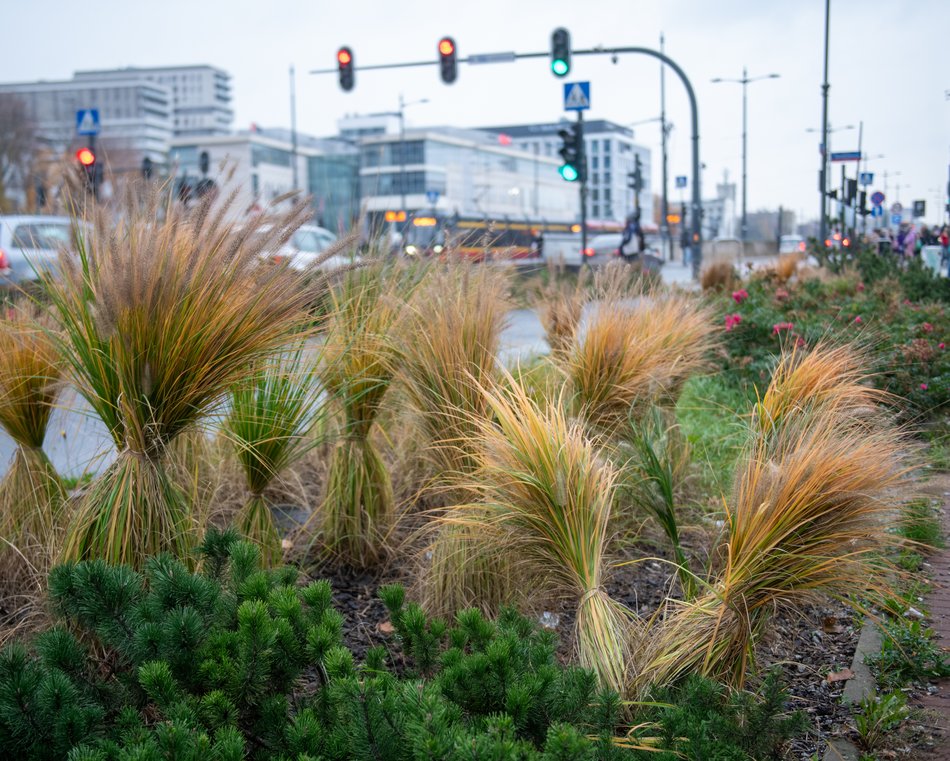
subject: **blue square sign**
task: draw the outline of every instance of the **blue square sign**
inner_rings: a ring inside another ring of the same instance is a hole
[[[100,131],[99,109],[83,109],[76,112],[76,131],[78,135],[98,135]]]
[[[564,83],[563,88],[564,110],[582,111],[590,108],[590,82],[575,82],[573,83]]]

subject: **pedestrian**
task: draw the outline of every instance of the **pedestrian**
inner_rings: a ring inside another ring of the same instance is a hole
[[[911,259],[918,253],[918,249],[917,245],[918,241],[918,235],[915,225],[911,224],[906,232],[904,239],[904,245],[903,249],[905,258],[909,261]]]
[[[950,277],[950,226],[945,225],[941,230],[937,240],[941,248],[941,269],[947,267],[947,276]]]

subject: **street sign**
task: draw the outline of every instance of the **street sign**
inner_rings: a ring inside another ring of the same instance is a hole
[[[883,217],[883,213],[884,213],[882,205],[874,205],[871,210],[871,217]]]
[[[436,190],[426,190],[426,198],[428,203],[433,206],[436,204],[439,198],[439,192]]]
[[[903,210],[903,206],[899,202],[895,202],[895,203],[891,205],[890,210],[892,214],[901,214]]]
[[[884,203],[885,199],[885,195],[879,191],[875,191],[870,198],[872,204],[880,206]]]
[[[563,90],[564,110],[582,111],[590,108],[590,82],[575,82],[573,83],[564,83]]]
[[[902,215],[898,213],[896,214],[892,214],[891,219],[891,225],[899,225],[902,220]]]
[[[873,183],[874,174],[870,172],[861,172],[859,176],[859,181],[862,186],[867,186]]]
[[[837,152],[839,153],[832,152],[829,159],[833,162],[860,161],[861,157],[861,152],[857,151],[848,151],[846,152]]]
[[[98,135],[100,131],[100,126],[99,113],[98,109],[84,109],[76,111],[76,131],[78,135],[87,135],[91,136]]]
[[[915,200],[913,203],[913,218],[919,218],[925,216],[926,212],[926,204],[925,200]]]
[[[675,184],[676,188],[687,188],[687,176],[677,176],[675,179]]]
[[[512,52],[499,52],[501,53],[478,54],[467,56],[467,63],[472,64],[482,64],[508,62],[512,62],[516,60],[516,53]]]

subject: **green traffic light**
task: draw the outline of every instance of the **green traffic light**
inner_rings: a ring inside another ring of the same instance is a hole
[[[569,69],[568,63],[564,60],[560,59],[557,59],[552,61],[551,67],[554,74],[558,76],[564,76],[568,73]]]
[[[570,182],[576,181],[579,177],[579,173],[576,167],[571,164],[564,164],[559,168],[559,172],[563,179]]]

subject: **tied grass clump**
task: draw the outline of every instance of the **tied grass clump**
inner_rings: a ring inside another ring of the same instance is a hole
[[[404,310],[404,298],[411,288],[409,272],[382,262],[351,271],[330,294],[331,309],[323,360],[318,370],[322,383],[338,411],[339,437],[331,456],[324,499],[318,511],[309,520],[320,527],[322,545],[340,560],[357,567],[370,566],[380,561],[384,554],[385,539],[393,519],[394,499],[390,475],[371,437],[381,406],[393,379],[396,362],[395,332]]]
[[[585,331],[574,344],[561,366],[572,393],[575,411],[597,433],[611,437],[627,425],[630,417],[638,418],[653,403],[674,404],[685,381],[705,367],[716,329],[709,311],[694,298],[686,294],[647,292],[633,300],[625,299],[601,302],[593,310]]]
[[[303,759],[405,761],[420,759],[518,758],[527,761],[616,760],[635,756],[614,742],[621,704],[617,694],[599,689],[593,672],[557,664],[555,638],[510,610],[494,623],[471,609],[460,614],[453,625],[427,619],[418,606],[404,603],[399,587],[382,589],[405,661],[404,677],[389,670],[387,649],[374,646],[360,663],[342,643],[343,617],[331,606],[332,590],[326,580],[299,585],[295,569],[261,570],[256,547],[231,533],[209,532],[201,548],[201,572],[196,574],[166,554],[147,559],[142,572],[93,560],[57,567],[50,577],[50,597],[61,623],[40,636],[30,649],[18,642],[0,651],[0,756],[34,761],[105,758],[259,760]]]
[[[436,492],[445,502],[465,502],[470,498],[462,486],[478,466],[475,444],[479,423],[490,415],[490,406],[483,392],[497,377],[497,356],[508,309],[506,294],[508,284],[507,275],[498,268],[476,266],[455,260],[442,268],[430,268],[413,297],[405,329],[400,332],[397,360],[403,389],[410,406],[413,426],[426,451],[431,478],[427,491]],[[421,585],[427,611],[449,615],[455,611],[477,605],[487,612],[497,613],[506,601],[510,583],[498,581],[509,577],[511,571],[500,554],[486,551],[464,527],[437,523],[437,532],[428,549]]]
[[[867,395],[844,375],[838,377],[843,387],[818,398],[811,404],[785,404],[781,415],[768,415],[770,425],[763,431],[761,413],[755,416],[747,449],[739,465],[732,499],[727,508],[727,537],[720,551],[725,568],[702,595],[689,602],[670,602],[665,620],[650,628],[650,639],[642,643],[633,683],[634,692],[643,690],[649,682],[664,684],[687,672],[696,671],[742,685],[749,668],[755,644],[776,607],[794,605],[820,592],[851,602],[855,593],[869,588],[882,576],[887,550],[900,540],[888,528],[900,511],[901,491],[908,486],[905,436],[880,413],[868,414]],[[793,399],[792,373],[779,372],[764,398]],[[835,372],[836,362],[816,362]],[[831,351],[821,346],[812,353]]]
[[[0,484],[0,536],[13,543],[36,542],[45,545],[52,537],[53,528],[59,523],[66,498],[65,488],[43,448],[44,441],[53,409],[61,387],[61,376],[56,348],[46,328],[28,317],[24,306],[13,310],[7,319],[0,319],[0,426],[16,443],[13,459]]]
[[[485,551],[507,559],[522,581],[523,595],[568,597],[577,602],[576,636],[581,664],[596,671],[603,683],[617,690],[624,684],[628,628],[633,627],[633,617],[624,607],[610,599],[603,587],[606,547],[611,535],[611,512],[617,485],[617,471],[601,458],[579,422],[571,422],[559,402],[539,406],[509,378],[508,390],[484,391],[492,415],[472,421],[476,432],[473,454],[476,465],[468,480],[462,481],[463,492],[472,495],[473,502],[452,507],[439,519],[445,525],[463,527]]]
[[[322,406],[315,378],[314,360],[306,357],[306,348],[300,347],[290,353],[265,361],[250,381],[236,388],[231,395],[231,408],[225,422],[226,435],[232,442],[245,477],[249,495],[235,520],[238,530],[260,547],[264,564],[276,564],[282,556],[281,538],[274,521],[271,505],[265,496],[266,489],[276,478],[306,454],[317,442],[310,434],[322,411]]]
[[[573,279],[563,272],[563,267],[549,266],[547,281],[539,287],[533,299],[533,304],[542,325],[552,356],[561,357],[568,353],[575,340],[580,323],[584,307],[590,299],[590,271],[585,267],[580,269]]]
[[[308,295],[288,269],[262,266],[262,255],[277,249],[306,217],[307,209],[299,205],[262,227],[259,218],[236,224],[231,204],[208,199],[187,211],[176,204],[163,205],[159,192],[144,199],[131,199],[117,219],[101,211],[91,232],[78,239],[78,255],[63,253],[58,269],[43,281],[57,327],[57,343],[67,374],[111,433],[117,450],[117,460],[91,484],[77,505],[65,538],[64,558],[97,558],[140,565],[148,554],[167,549],[186,555],[194,529],[193,516],[185,495],[169,474],[167,450],[179,435],[196,427],[206,411],[223,401],[232,387],[248,378],[257,362],[269,357],[307,323],[304,309]]]

